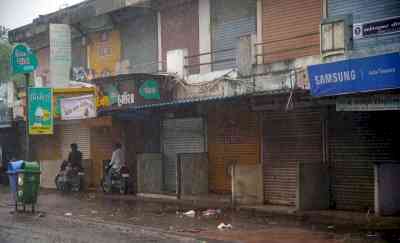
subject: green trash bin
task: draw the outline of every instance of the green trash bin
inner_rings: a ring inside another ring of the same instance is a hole
[[[17,202],[23,206],[23,210],[25,211],[27,205],[31,205],[32,211],[33,213],[35,210],[35,208],[39,191],[40,183],[40,165],[36,162],[24,162],[20,170],[17,171]]]

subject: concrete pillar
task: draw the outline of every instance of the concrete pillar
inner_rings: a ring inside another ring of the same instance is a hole
[[[211,52],[211,17],[210,10],[211,12],[210,4],[210,0],[199,0],[199,53],[204,53]],[[207,63],[211,62],[211,55],[210,54],[206,55],[200,56],[200,63]],[[204,65],[200,66],[200,73],[206,73],[211,72],[211,65]]]

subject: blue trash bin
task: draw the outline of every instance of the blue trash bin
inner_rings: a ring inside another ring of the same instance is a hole
[[[18,173],[19,171],[22,167],[24,163],[25,162],[21,160],[21,161],[10,162],[8,165],[8,169],[7,172],[9,179],[9,183],[11,191],[15,205],[15,209],[17,212],[18,207],[17,203],[17,191]]]

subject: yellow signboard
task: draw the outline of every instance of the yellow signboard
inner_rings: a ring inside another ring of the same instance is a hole
[[[111,76],[116,74],[116,67],[121,58],[121,42],[120,35],[119,31],[102,31],[104,32],[95,33],[90,36],[90,43],[88,47],[89,64],[92,72],[91,74],[91,78]]]

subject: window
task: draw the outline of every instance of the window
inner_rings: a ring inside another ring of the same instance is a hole
[[[321,53],[324,55],[330,54],[343,53],[345,49],[345,21],[341,20],[341,21],[330,22],[321,24]]]

